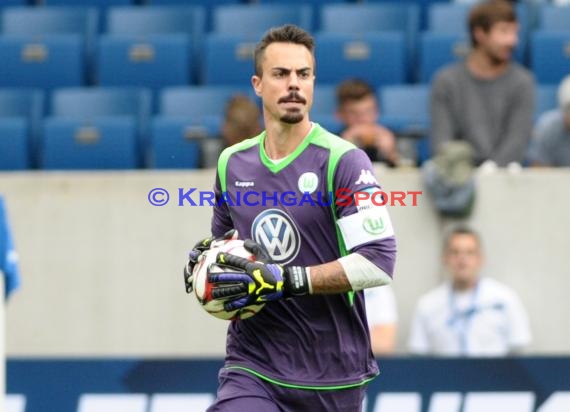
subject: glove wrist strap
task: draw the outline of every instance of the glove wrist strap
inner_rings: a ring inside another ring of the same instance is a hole
[[[284,289],[285,293],[289,296],[301,296],[306,295],[310,293],[310,286],[309,282],[308,275],[306,268],[301,266],[288,266],[284,274]]]

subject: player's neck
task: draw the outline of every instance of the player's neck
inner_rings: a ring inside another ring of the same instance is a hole
[[[509,60],[498,62],[494,61],[482,50],[478,49],[474,49],[469,55],[467,59],[467,67],[473,76],[483,79],[493,79],[498,77],[504,73],[509,67],[511,63]]]
[[[270,159],[280,159],[285,157],[292,153],[301,143],[311,130],[312,124],[306,117],[304,120],[299,123],[291,125],[280,122],[266,122],[266,136],[264,148],[267,155]]]

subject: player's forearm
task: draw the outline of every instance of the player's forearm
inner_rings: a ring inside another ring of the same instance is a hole
[[[326,294],[343,293],[352,290],[352,287],[347,277],[341,264],[337,261],[331,262],[315,266],[311,266],[309,271],[312,294]]]
[[[391,283],[391,277],[379,267],[358,253],[352,253],[338,260],[324,264],[310,267],[309,273],[310,292],[313,294],[323,294],[342,293],[350,291],[357,291],[371,287],[379,286]]]

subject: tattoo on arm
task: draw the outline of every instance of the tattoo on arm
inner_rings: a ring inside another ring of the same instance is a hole
[[[352,290],[352,288],[344,272],[343,268],[339,262],[335,261],[328,263],[310,267],[311,284],[313,290],[313,294],[326,294],[343,293]]]

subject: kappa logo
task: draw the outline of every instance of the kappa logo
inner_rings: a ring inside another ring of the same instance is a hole
[[[279,264],[286,264],[292,261],[298,255],[300,247],[300,237],[299,232],[292,219],[284,212],[278,209],[269,209],[257,215],[252,225],[252,238],[258,243],[264,246],[273,261]]]
[[[235,187],[241,187],[245,188],[250,187],[254,187],[255,185],[256,184],[252,181],[238,181],[240,180],[235,181]]]
[[[355,185],[362,184],[378,184],[375,177],[374,176],[370,170],[362,169],[358,179],[355,183]]]

